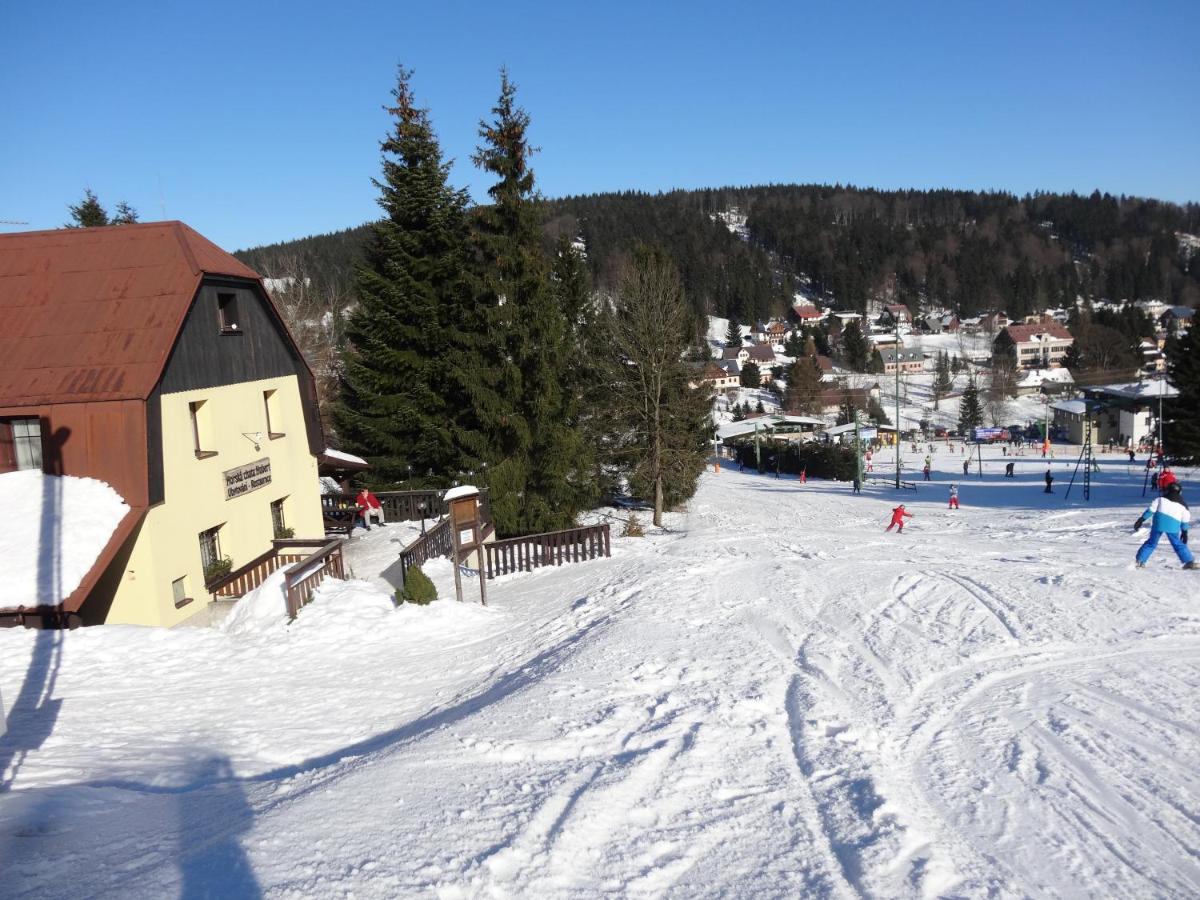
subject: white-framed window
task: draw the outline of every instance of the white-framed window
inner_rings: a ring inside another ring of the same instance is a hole
[[[16,417],[0,420],[0,471],[35,469],[42,469],[42,453],[41,425],[39,417]]]

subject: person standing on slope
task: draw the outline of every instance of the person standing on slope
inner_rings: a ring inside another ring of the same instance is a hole
[[[1147,518],[1151,519],[1151,530],[1147,539],[1136,553],[1137,568],[1143,568],[1155,549],[1161,537],[1165,534],[1185,569],[1197,569],[1194,558],[1187,544],[1191,512],[1182,499],[1182,493],[1178,483],[1169,485],[1164,495],[1153,500],[1134,525],[1135,532],[1141,529]]]
[[[912,514],[905,510],[904,504],[901,504],[892,510],[892,518],[890,523],[884,531],[890,532],[894,526],[897,528],[897,533],[902,533],[904,525],[904,518],[912,518]]]
[[[959,509],[958,490],[955,484],[950,485],[949,509]]]
[[[1049,465],[1046,470],[1044,478],[1045,480],[1045,493],[1053,493],[1052,486],[1054,479]]]

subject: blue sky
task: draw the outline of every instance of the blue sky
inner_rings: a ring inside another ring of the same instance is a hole
[[[379,142],[389,126],[383,110],[398,62],[413,67],[417,95],[430,109],[456,183],[483,199],[488,181],[469,164],[479,124],[497,97],[500,65],[507,65],[531,118],[538,186],[547,195],[775,182],[836,182],[885,187],[1103,191],[1200,201],[1200,53],[1196,52],[1200,5],[1192,2],[1093,3],[571,3],[139,2],[37,4],[13,0],[0,8],[0,219],[28,220],[30,228],[57,228],[88,185],[108,207],[125,198],[147,219],[180,218],[228,249],[354,226],[373,217]]]

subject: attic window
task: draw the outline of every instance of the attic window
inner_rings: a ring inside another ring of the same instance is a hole
[[[217,298],[221,334],[241,334],[238,314],[237,297],[236,293],[218,293]]]

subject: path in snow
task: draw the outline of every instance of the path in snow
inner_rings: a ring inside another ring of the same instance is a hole
[[[1040,493],[1041,461],[1023,459],[1018,480],[961,480],[962,511],[945,511],[946,486],[962,459],[939,452],[939,481],[904,496],[916,516],[903,535],[882,533],[895,495],[882,487],[852,498],[845,486],[728,472],[706,476],[688,514],[672,517],[670,533],[615,541],[613,559],[500,579],[489,592],[489,609],[440,602],[427,610],[371,608],[362,621],[320,617],[322,604],[349,603],[362,587],[333,587],[281,637],[105,628],[65,635],[54,731],[27,756],[12,791],[0,799],[0,862],[15,896],[58,896],[70,870],[73,893],[153,897],[174,891],[380,897],[433,892],[440,896],[866,896],[1189,895],[1200,891],[1197,714],[1200,708],[1200,584],[1160,548],[1149,570],[1133,571],[1130,523],[1140,510],[1140,473],[1107,463],[1091,506],[1062,504],[1068,465],[1056,462],[1057,496]],[[0,684],[14,697],[36,639],[0,633]]]

